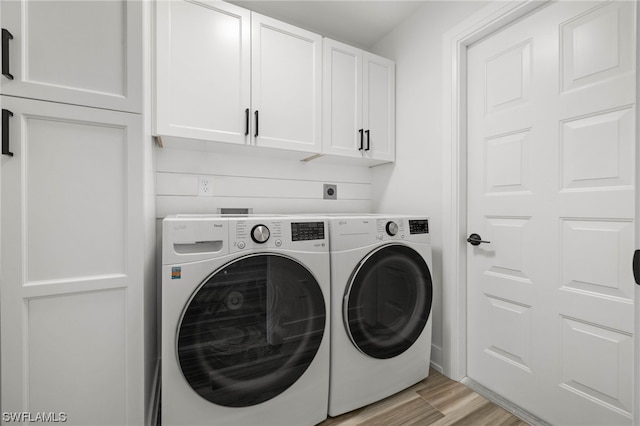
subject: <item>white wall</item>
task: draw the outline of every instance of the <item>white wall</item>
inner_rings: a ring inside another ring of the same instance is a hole
[[[221,208],[252,208],[254,213],[296,213],[371,212],[371,168],[350,165],[327,164],[323,158],[309,162],[254,154],[251,146],[246,146],[247,155],[169,148],[156,148],[156,214],[159,219],[171,214],[191,214],[216,213]],[[323,183],[337,184],[337,200],[323,200]],[[199,176],[204,176],[211,181],[211,196],[198,195]]]
[[[396,61],[396,163],[372,168],[372,210],[378,213],[416,213],[430,216],[433,251],[434,309],[432,363],[439,369],[442,365],[442,239],[442,183],[443,177],[442,154],[442,56],[443,34],[488,3],[480,1],[429,1],[416,13],[374,46],[373,52]]]

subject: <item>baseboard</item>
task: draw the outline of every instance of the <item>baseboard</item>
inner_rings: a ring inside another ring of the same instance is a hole
[[[441,374],[443,374],[444,375],[442,366],[437,364],[432,361],[431,360],[430,367],[432,368]]]
[[[158,417],[160,405],[160,392],[161,388],[160,373],[160,358],[158,358],[156,364],[154,371],[154,377],[152,386],[151,391],[150,403],[149,404],[147,416],[148,421],[147,426],[154,426],[158,425]]]
[[[551,426],[551,425],[534,415],[509,401],[501,396],[466,377],[460,381],[465,385],[477,393],[524,421],[533,426]]]
[[[438,371],[438,372],[443,373],[442,360],[443,360],[442,355],[442,348],[433,344],[432,343],[431,350],[431,358],[430,363],[431,367]]]

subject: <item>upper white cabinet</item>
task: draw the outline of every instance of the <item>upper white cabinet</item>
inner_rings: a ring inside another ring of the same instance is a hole
[[[189,139],[254,145],[315,153],[321,151],[321,36],[220,1],[203,1],[196,3],[181,1],[162,1],[156,5],[156,97],[155,134],[168,141]]]
[[[318,35],[252,12],[252,104],[254,112],[254,136],[258,146],[272,147],[311,152],[321,152],[321,131],[322,37]]]
[[[330,39],[324,39],[323,100],[323,153],[354,157],[363,157],[381,163],[395,161],[395,65],[392,61]]]
[[[24,0],[19,1],[2,1],[1,10],[2,40],[2,76],[0,80],[0,93],[7,95],[132,112],[142,112],[142,28],[141,24],[142,2],[134,1],[40,1]]]
[[[362,102],[363,120],[362,126],[365,130],[364,153],[366,158],[391,162],[395,160],[395,65],[393,61],[372,54],[367,52],[363,52],[363,98]]]
[[[354,47],[330,40],[325,38],[324,42],[323,83],[323,153],[355,157],[362,157],[363,153],[364,136],[362,124],[362,61],[363,51]]]
[[[222,2],[158,1],[156,5],[156,99],[155,133],[168,139],[174,137],[244,144],[249,142],[251,62],[250,11]]]

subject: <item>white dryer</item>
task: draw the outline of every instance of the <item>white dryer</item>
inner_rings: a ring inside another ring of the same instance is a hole
[[[431,311],[433,291],[431,274],[432,260],[428,218],[422,217],[369,215],[363,216],[329,217],[331,257],[331,351],[329,415],[335,416],[372,403],[405,389],[428,376],[430,362],[432,323]]]
[[[216,216],[179,216],[167,217],[163,222],[162,310],[162,399],[161,414],[163,424],[198,425],[292,425],[315,424],[327,418],[329,353],[329,299],[330,285],[327,225],[324,219],[261,217],[227,218]]]

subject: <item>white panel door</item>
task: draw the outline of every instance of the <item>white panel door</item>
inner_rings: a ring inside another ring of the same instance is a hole
[[[395,161],[395,63],[388,59],[364,52],[363,57],[363,126],[365,130],[364,141],[364,149],[365,157],[380,160]]]
[[[634,245],[635,163],[635,2],[556,2],[468,48],[468,230],[491,242],[468,247],[468,377],[552,424],[614,425],[631,424],[632,407],[634,288],[631,266]]]
[[[3,70],[4,75],[0,79],[0,93],[8,95],[134,112],[142,112],[142,2],[118,0],[92,1],[52,1],[23,0],[19,1],[1,1],[1,22],[7,49],[3,53],[8,60],[8,69]]]
[[[156,49],[155,134],[167,137],[177,136],[186,138],[243,144],[249,143],[251,48],[249,11],[221,1],[208,1],[194,2],[177,0],[173,1],[161,1],[156,3]]]
[[[321,36],[252,12],[252,75],[253,137],[257,146],[271,147],[310,152],[321,152],[321,128],[322,40]]]
[[[362,50],[336,41],[324,38],[323,43],[324,54],[323,63],[323,152],[327,154],[334,154],[361,158],[364,147],[364,130],[362,126]]]
[[[139,115],[2,96],[3,130],[7,131],[9,149],[14,156],[1,155],[1,263],[0,267],[1,357],[1,404],[3,412],[65,412],[69,424],[140,424],[143,420],[142,325],[139,308],[142,304],[142,175],[139,166],[142,162],[142,120]]]

